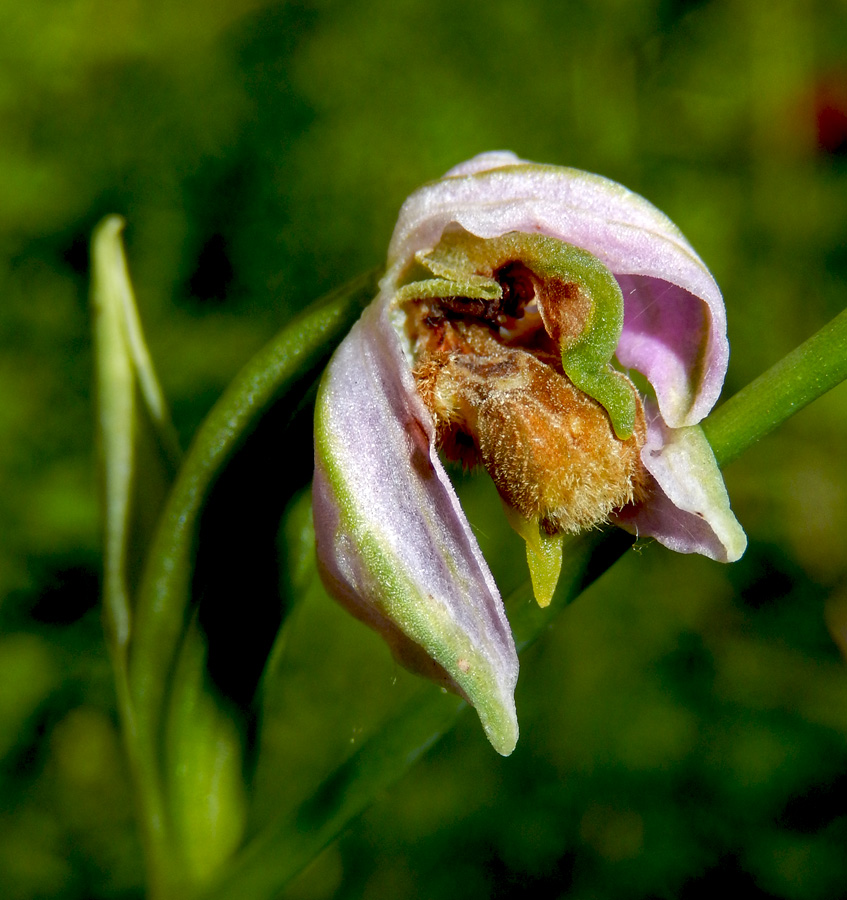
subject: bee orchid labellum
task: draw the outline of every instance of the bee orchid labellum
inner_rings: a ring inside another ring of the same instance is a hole
[[[475,707],[492,746],[506,756],[514,748],[518,733],[513,695],[518,669],[516,651],[500,597],[439,457],[487,469],[499,491],[509,524],[524,538],[535,597],[542,606],[549,604],[559,576],[564,535],[611,522],[676,550],[732,562],[742,554],[747,540],[731,511],[723,480],[698,423],[714,405],[723,383],[728,357],[723,299],[710,273],[676,227],[647,201],[609,180],[579,171],[529,163],[505,152],[480,155],[415,192],[403,206],[389,249],[388,267],[379,294],[334,355],[322,382],[316,409],[314,508],[319,567],[328,591],[384,637],[401,663],[461,694]],[[650,385],[650,396],[641,395],[623,369],[638,371]]]

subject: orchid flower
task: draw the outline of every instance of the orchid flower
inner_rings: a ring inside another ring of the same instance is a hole
[[[475,707],[490,742],[504,756],[511,752],[519,735],[513,697],[519,665],[503,604],[439,456],[487,469],[499,491],[508,520],[524,541],[537,602],[549,604],[560,571],[563,535],[611,522],[680,552],[696,552],[724,562],[741,556],[747,539],[732,513],[718,465],[698,424],[718,399],[729,359],[724,306],[718,287],[703,263],[676,227],[647,201],[610,180],[575,170],[523,162],[509,152],[480,154],[409,196],[399,213],[379,294],[334,355],[322,382],[316,408],[314,514],[320,571],[329,592],[385,638],[401,663],[459,693]],[[624,369],[641,373],[651,390],[640,393]]]

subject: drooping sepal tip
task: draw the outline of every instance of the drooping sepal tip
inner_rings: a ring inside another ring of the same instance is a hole
[[[549,606],[557,586],[562,566],[563,554],[564,533],[548,534],[540,529],[537,521],[527,519],[507,504],[502,503],[509,525],[526,541],[526,553],[533,591],[536,601],[541,608]]]

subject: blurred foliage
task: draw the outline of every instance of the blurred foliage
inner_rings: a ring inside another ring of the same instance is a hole
[[[688,0],[530,0],[526,2],[422,0],[274,3],[263,0],[120,0],[0,0],[0,343],[0,883],[4,897],[134,897],[142,894],[142,869],[99,617],[97,487],[94,471],[87,243],[96,221],[112,211],[126,216],[128,253],[150,346],[184,442],[239,366],[303,304],[382,260],[398,206],[414,187],[482,149],[509,148],[528,158],[598,171],[644,194],[677,222],[714,272],[726,295],[733,355],[727,391],[738,389],[843,308],[847,283],[847,8],[843,0]],[[631,553],[565,615],[524,660],[517,698],[523,734],[513,758],[494,755],[470,716],[291,886],[286,897],[677,897],[694,900],[733,886],[749,897],[832,898],[843,896],[847,834],[847,677],[837,648],[847,646],[847,470],[847,395],[844,384],[730,467],[726,475],[736,511],[752,540],[746,558],[728,569],[651,547]],[[286,622],[267,681],[267,726],[262,734],[252,828],[301,797],[412,688],[375,637],[335,608],[316,585]],[[463,487],[475,524],[504,594],[526,578],[519,540],[505,528],[490,486],[472,479]],[[240,621],[253,612],[239,601],[230,614]],[[308,465],[297,465],[294,482],[305,483]],[[308,416],[299,437],[308,448]]]

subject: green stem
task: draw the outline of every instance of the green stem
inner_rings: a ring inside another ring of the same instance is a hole
[[[795,413],[847,378],[847,308],[818,332],[723,404],[701,424],[721,466],[725,466]]]

